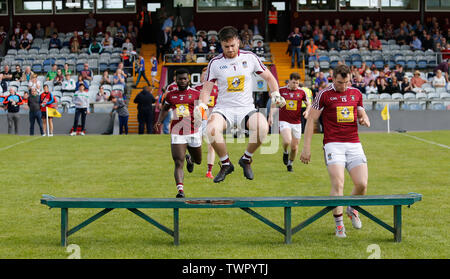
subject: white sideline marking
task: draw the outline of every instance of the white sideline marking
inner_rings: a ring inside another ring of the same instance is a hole
[[[435,145],[448,149],[450,149],[450,146],[449,146],[442,144],[427,140],[411,135],[404,133],[401,134],[415,139],[416,139],[420,141],[424,141],[423,142]]]
[[[33,138],[29,140],[22,141],[8,146],[1,148],[0,147],[0,151],[3,151],[11,148],[20,144],[29,142],[42,138],[40,137],[37,137]]]

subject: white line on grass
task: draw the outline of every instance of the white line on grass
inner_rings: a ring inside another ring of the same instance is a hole
[[[427,140],[411,135],[405,133],[401,133],[401,134],[418,140],[421,141],[431,144],[435,145],[448,149],[450,149],[450,146],[449,146],[442,144]]]
[[[23,143],[27,143],[41,138],[42,137],[37,137],[27,140],[21,141],[11,145],[1,148],[0,147],[0,151],[8,150],[9,149],[13,147]]]

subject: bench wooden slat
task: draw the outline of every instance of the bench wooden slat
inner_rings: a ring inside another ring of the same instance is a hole
[[[180,199],[174,198],[143,198],[127,199],[119,198],[115,199],[97,198],[58,198],[47,196],[41,199],[41,203],[53,208],[237,208],[260,207],[274,207],[329,206],[340,206],[349,205],[360,206],[391,205],[410,205],[422,199],[421,194],[412,193],[405,195],[389,195],[343,196],[339,197],[325,196],[258,197],[221,197],[207,198],[209,197]]]

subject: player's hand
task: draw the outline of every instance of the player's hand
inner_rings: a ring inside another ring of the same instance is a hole
[[[271,93],[271,102],[277,106],[278,107],[284,107],[286,104],[285,98],[281,96],[279,92],[277,91],[275,91]]]
[[[203,103],[198,103],[200,104],[195,107],[194,108],[194,112],[193,110],[194,116],[194,122],[201,122],[204,118],[205,120],[207,119],[206,114],[206,110],[207,112],[208,107],[207,105]]]
[[[358,119],[359,124],[363,126],[370,127],[370,121],[366,115],[366,117],[362,116]]]
[[[309,115],[309,111],[304,111],[303,115],[304,119],[308,119]]]
[[[271,126],[272,126],[273,122],[273,117],[270,113],[268,120],[268,125]]]
[[[310,161],[311,155],[310,150],[306,149],[303,149],[300,156],[300,160],[305,164],[308,164]]]
[[[154,130],[156,131],[160,131],[161,122],[159,122],[157,121],[154,125]]]

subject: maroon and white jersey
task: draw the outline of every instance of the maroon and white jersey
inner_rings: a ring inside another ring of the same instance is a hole
[[[317,94],[311,107],[318,110],[322,110],[322,117],[324,132],[323,144],[331,142],[346,142],[355,143],[360,142],[358,134],[357,109],[363,109],[363,101],[361,92],[357,89],[349,86],[346,91],[342,93],[336,91],[333,84],[332,84]]]
[[[214,85],[210,95],[209,101],[207,105],[208,105],[208,108],[212,109],[216,105],[218,93],[218,89],[217,85]],[[193,88],[196,90],[201,91],[203,87],[203,83],[197,85]]]
[[[291,90],[288,86],[284,86],[279,89],[280,95],[285,98],[286,102],[285,106],[279,109],[279,121],[285,121],[292,124],[301,124],[301,120],[302,114],[301,115],[302,101],[308,102],[307,101],[306,93],[300,88],[294,89],[296,90]]]
[[[254,107],[253,92],[253,74],[260,74],[267,69],[258,56],[249,51],[239,50],[238,55],[233,58],[226,58],[223,53],[211,59],[208,65],[206,74],[206,81],[217,82],[219,92],[216,105],[216,108],[223,109],[234,107]]]
[[[170,105],[173,115],[171,125],[171,134],[186,135],[193,134],[198,132],[198,127],[195,127],[194,122],[194,116],[193,112],[196,102],[199,98],[200,92],[189,87],[183,91],[176,90],[168,92],[165,99],[165,104]]]
[[[167,86],[166,92],[177,90],[178,90],[178,87],[175,81],[173,82]]]

